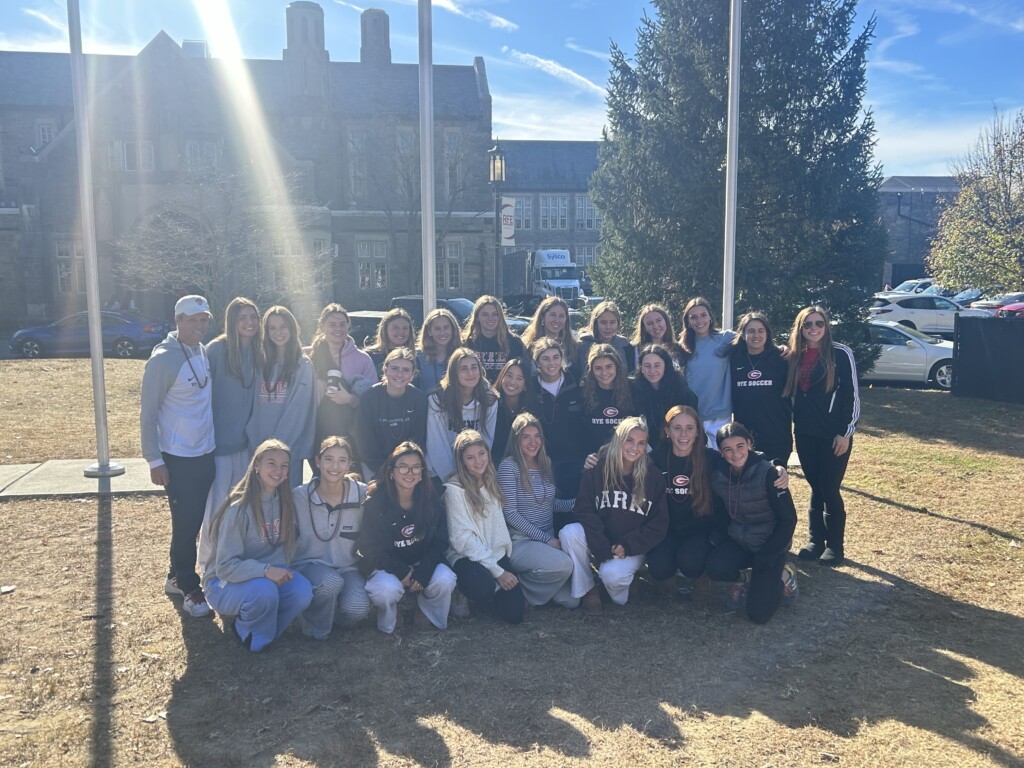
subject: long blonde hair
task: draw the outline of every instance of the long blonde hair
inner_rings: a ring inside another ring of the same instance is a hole
[[[529,468],[526,458],[523,454],[519,440],[526,427],[537,427],[541,440],[541,446],[536,458],[537,468],[543,479],[553,482],[554,478],[552,465],[544,444],[544,433],[539,419],[531,413],[525,412],[519,414],[512,422],[506,456],[519,467],[522,489],[527,492],[532,492],[532,487],[529,476]]]
[[[231,506],[237,505],[250,511],[257,529],[263,534],[266,529],[266,522],[263,511],[261,498],[262,488],[257,472],[258,465],[269,452],[276,450],[285,451],[291,461],[291,450],[285,443],[272,437],[258,446],[241,481],[233,487],[228,497],[215,512],[211,520],[210,528],[212,545],[215,551],[219,539],[225,514]],[[286,486],[283,493],[278,487],[277,494],[280,504],[280,531],[278,543],[283,546],[286,562],[290,561],[297,543],[296,515],[293,497],[286,480],[282,485]]]
[[[469,341],[476,342],[482,334],[478,317],[481,310],[486,306],[491,305],[498,311],[499,321],[496,336],[496,341],[503,356],[507,356],[509,352],[509,337],[510,333],[505,317],[503,308],[499,299],[491,295],[483,295],[478,298],[475,303],[462,335],[462,344],[467,346]]]
[[[634,430],[641,430],[649,435],[648,427],[644,419],[637,417],[629,417],[620,422],[608,444],[603,471],[603,482],[605,489],[626,491],[624,463],[622,457],[622,450],[628,435]],[[632,506],[641,508],[647,501],[644,494],[646,480],[648,459],[645,454],[635,462],[631,472],[632,480]]]
[[[790,356],[788,360],[788,370],[784,397],[793,397],[797,391],[802,354],[808,347],[803,337],[802,330],[803,323],[813,314],[820,314],[825,322],[823,337],[819,347],[820,360],[825,369],[826,374],[825,387],[827,392],[831,392],[835,382],[835,366],[830,328],[830,319],[826,310],[818,305],[803,308],[797,315],[789,339]]]
[[[485,508],[483,493],[485,489],[499,505],[503,506],[504,500],[490,452],[484,437],[477,430],[465,430],[456,437],[454,444],[456,463],[455,481],[463,490],[471,511],[477,517],[483,516]],[[487,452],[488,464],[481,482],[472,476],[464,464],[463,455],[468,449],[478,445],[483,446]]]

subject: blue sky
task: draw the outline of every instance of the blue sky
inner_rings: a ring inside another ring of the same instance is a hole
[[[885,175],[942,175],[971,145],[997,108],[1009,112],[1024,108],[1024,0],[860,0],[858,26],[877,16],[876,38],[870,56],[866,105],[873,110],[877,126],[876,159],[883,164]],[[639,20],[651,5],[641,0],[433,0],[434,63],[470,64],[475,55],[485,58],[494,105],[494,131],[500,138],[597,139],[605,121],[604,92],[608,71],[607,53],[611,39],[627,52],[632,52]],[[206,32],[191,0],[81,0],[85,52],[135,53],[163,28],[174,40],[215,38]],[[358,60],[360,11],[367,7],[381,7],[390,14],[393,61],[414,63],[417,58],[417,0],[320,0],[326,16],[326,42],[332,61]],[[0,5],[0,49],[67,51],[65,0],[4,0]],[[285,36],[284,0],[194,0],[208,6],[224,3],[234,20],[244,57],[280,58]]]

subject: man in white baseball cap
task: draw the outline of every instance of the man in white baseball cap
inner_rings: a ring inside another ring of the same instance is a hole
[[[211,614],[196,571],[196,539],[203,521],[206,501],[214,476],[214,435],[211,403],[210,368],[202,341],[208,332],[211,316],[207,299],[198,295],[185,295],[175,303],[175,329],[156,347],[146,364],[142,380],[141,433],[143,454],[149,463],[152,483],[166,487],[171,514],[172,530],[170,566],[164,588],[167,595],[182,595],[184,610],[195,618]]]

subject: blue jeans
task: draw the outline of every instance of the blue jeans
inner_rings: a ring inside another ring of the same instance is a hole
[[[236,616],[235,631],[243,642],[250,639],[250,648],[254,653],[262,650],[285,631],[291,623],[311,603],[313,591],[309,581],[299,573],[292,571],[293,578],[280,585],[265,577],[234,583],[229,583],[217,578],[212,580],[205,591],[208,603],[218,614]]]

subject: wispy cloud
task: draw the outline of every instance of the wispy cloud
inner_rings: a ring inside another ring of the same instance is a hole
[[[586,140],[600,140],[602,128],[607,122],[605,107],[601,104],[566,104],[565,99],[553,96],[526,94],[495,94],[493,96],[493,114],[492,119],[494,134],[505,139]]]
[[[341,6],[349,8],[361,13],[367,9],[344,0],[334,0],[335,3]]]
[[[936,77],[923,66],[915,62],[890,57],[890,51],[902,40],[914,37],[920,33],[920,28],[916,21],[906,12],[891,7],[886,9],[880,9],[876,12],[896,29],[893,33],[879,40],[869,60],[869,67],[922,81],[934,81]]]
[[[446,11],[460,17],[485,23],[492,28],[512,32],[519,29],[519,25],[508,19],[485,10],[479,8],[471,7],[462,0],[433,0],[433,7]],[[417,5],[417,0],[387,0],[395,4],[406,5]]]
[[[586,48],[581,46],[576,43],[574,38],[567,38],[565,42],[565,47],[570,50],[587,55],[607,63],[610,59],[609,53]]]
[[[36,19],[55,30],[63,33],[67,33],[67,28],[66,23],[49,15],[45,12],[32,8],[21,8],[23,13]]]
[[[957,0],[899,0],[901,6],[936,12],[965,16],[980,23],[1016,33],[1024,33],[1024,14],[1021,10],[1019,3],[1014,0],[985,0],[968,4]]]
[[[502,51],[514,60],[524,65],[541,71],[561,81],[579,88],[590,93],[604,97],[606,93],[606,89],[567,67],[551,59],[547,59],[531,54],[518,51],[503,45]]]

